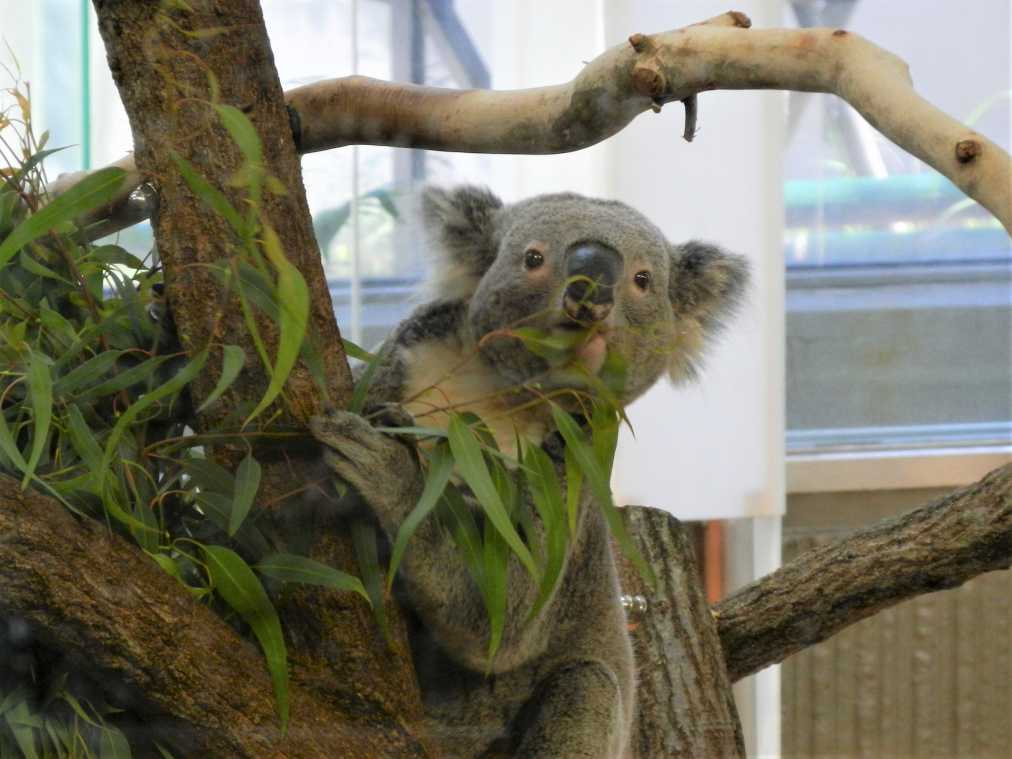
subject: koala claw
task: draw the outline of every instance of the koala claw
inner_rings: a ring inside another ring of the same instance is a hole
[[[412,414],[400,404],[389,402],[371,404],[364,409],[363,414],[375,427],[415,427],[415,420]]]
[[[351,412],[337,411],[324,416],[317,416],[310,420],[310,430],[317,439],[326,446],[323,456],[325,463],[336,475],[359,491],[363,498],[378,512],[386,512],[405,502],[409,492],[421,478],[415,450],[398,438],[379,432],[363,417]],[[413,470],[419,475],[415,478],[403,476]],[[414,499],[407,498],[407,502],[413,505]]]

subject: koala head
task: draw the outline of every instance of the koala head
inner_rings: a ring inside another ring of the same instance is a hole
[[[481,358],[509,383],[518,384],[536,379],[545,389],[573,384],[573,371],[559,372],[507,333],[509,329],[526,325],[557,334],[590,327],[589,338],[576,348],[575,361],[592,374],[601,370],[606,353],[616,352],[627,369],[622,401],[633,401],[666,372],[676,382],[694,376],[706,346],[734,310],[749,279],[746,259],[700,242],[673,244],[643,215],[621,202],[593,199],[570,193],[542,195],[508,206],[486,189],[465,186],[450,190],[428,188],[422,198],[423,218],[438,257],[433,284],[438,298],[466,302],[469,335],[480,347]]]

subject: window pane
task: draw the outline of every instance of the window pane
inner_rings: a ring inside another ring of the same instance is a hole
[[[1012,320],[1010,316],[1010,239],[997,220],[932,169],[887,141],[838,97],[791,92],[785,172],[787,291],[787,419],[789,444],[793,449],[840,445],[905,446],[929,444],[980,444],[1008,440],[1012,414]],[[916,86],[926,98],[1008,150],[1012,129],[1009,5],[1006,0],[979,0],[970,14],[962,4],[939,0],[795,0],[788,4],[800,26],[847,27],[907,60]],[[965,58],[966,40],[973,40],[974,59]],[[912,35],[907,19],[917,17],[919,33]],[[958,37],[945,31],[959,28]]]

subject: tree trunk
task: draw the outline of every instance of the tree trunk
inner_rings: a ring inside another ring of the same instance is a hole
[[[635,505],[624,510],[625,519],[639,549],[659,580],[652,592],[613,540],[613,551],[618,559],[620,579],[627,602],[638,674],[636,725],[632,736],[637,759],[652,759],[656,757],[745,757],[743,738],[717,630],[702,589],[692,549],[682,525],[667,512]]]
[[[210,265],[229,264],[242,245],[227,221],[192,193],[172,157],[174,152],[189,162],[244,215],[248,209],[242,182],[230,182],[244,161],[239,145],[226,130],[211,103],[235,106],[247,115],[262,141],[262,167],[280,182],[284,192],[265,191],[259,203],[261,225],[275,231],[287,258],[307,281],[311,306],[307,339],[322,364],[322,377],[315,377],[303,359],[292,369],[283,394],[259,418],[302,430],[311,416],[329,406],[344,406],[350,396],[351,382],[304,193],[298,156],[258,0],[224,0],[179,4],[117,0],[94,0],[111,70],[131,123],[139,172],[156,181],[160,202],[154,221],[155,238],[165,269],[167,295],[182,344],[189,353],[212,347],[208,368],[190,387],[198,406],[216,385],[221,345],[240,345],[247,358],[244,372],[230,390],[198,419],[203,431],[237,423],[265,394],[270,379],[242,317],[239,299],[226,291]],[[360,729],[393,734],[421,721],[421,703],[403,625],[396,609],[390,608],[392,642],[385,646],[363,601],[326,590],[310,589],[291,593],[281,609],[294,679],[333,707],[335,722],[354,721]],[[257,501],[275,511],[274,528],[279,537],[324,536],[309,548],[311,557],[347,571],[356,571],[349,536],[328,514],[328,503],[306,505],[307,497],[289,497],[306,485],[330,480],[321,471],[315,446],[256,451],[264,470]],[[279,348],[278,326],[254,309],[256,325],[272,361]],[[226,463],[237,463],[246,446],[217,445],[213,454]],[[406,741],[405,755],[422,752],[422,743]],[[293,710],[293,732],[304,728],[298,710]]]

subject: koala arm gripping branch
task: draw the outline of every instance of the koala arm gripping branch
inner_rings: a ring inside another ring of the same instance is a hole
[[[487,657],[491,624],[479,589],[465,565],[448,529],[432,514],[417,529],[407,547],[398,573],[413,607],[453,660],[479,672],[488,669]],[[312,419],[312,433],[326,446],[324,457],[331,471],[355,488],[368,504],[392,543],[398,530],[419,499],[424,483],[415,452],[405,443],[392,436],[378,432],[361,415],[340,411]],[[526,621],[539,589],[520,562],[511,554],[508,566],[505,624],[501,645],[490,671],[511,670],[538,652],[535,641],[544,640],[545,611],[536,620]],[[543,541],[542,524],[533,508],[528,523],[538,534],[527,536],[535,541]],[[478,514],[478,506],[471,501],[467,504]]]

